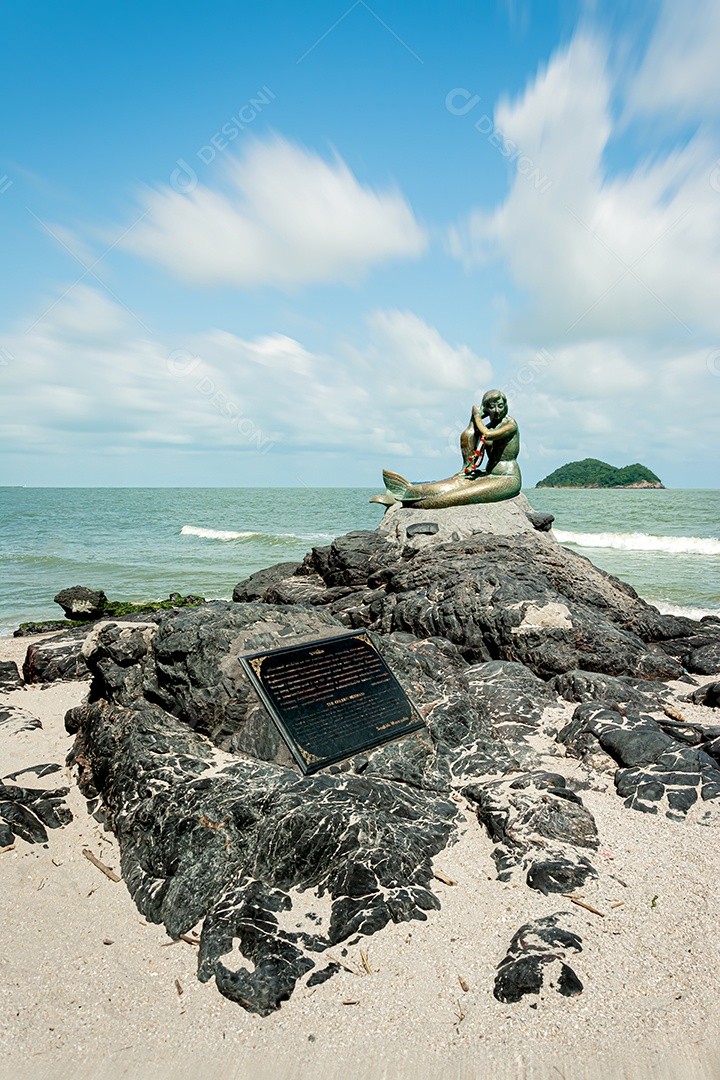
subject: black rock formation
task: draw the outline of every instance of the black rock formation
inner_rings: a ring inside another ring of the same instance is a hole
[[[23,682],[16,664],[14,661],[0,661],[0,692],[6,692],[22,688]]]
[[[46,683],[59,680],[86,680],[89,676],[85,661],[82,655],[82,647],[88,632],[87,628],[75,628],[29,646],[23,666],[23,676],[26,683]]]
[[[690,673],[705,675],[720,674],[720,642],[716,639],[703,643],[699,641],[691,643],[691,647],[683,659],[683,664]]]
[[[4,735],[13,735],[42,728],[42,722],[38,717],[19,707],[12,705],[0,705],[0,724]]]
[[[26,683],[47,683],[60,680],[86,680],[90,677],[83,653],[83,646],[89,635],[95,631],[97,624],[108,621],[108,616],[81,626],[76,626],[28,646],[23,667],[23,675]],[[182,607],[135,611],[122,615],[122,624],[156,624],[170,610],[185,610],[184,603]],[[184,597],[183,602],[194,598]],[[191,609],[195,605],[186,605]]]
[[[678,678],[684,674],[680,658],[696,640],[698,623],[663,615],[639,598],[631,587],[593,566],[586,558],[559,546],[549,534],[530,532],[510,536],[479,533],[461,541],[429,544],[421,548],[401,545],[374,531],[351,533],[336,539],[329,547],[313,549],[300,569],[285,577],[276,577],[259,599],[274,604],[300,603],[326,607],[338,621],[352,628],[367,627],[385,633],[400,629],[421,637],[440,637],[452,642],[470,663],[498,659],[522,662],[543,680],[574,670],[654,680]],[[720,626],[703,633],[720,643]],[[673,654],[672,641],[682,642]]]
[[[162,922],[174,938],[203,920],[198,972],[203,982],[214,976],[221,992],[247,1009],[265,1016],[290,995],[298,978],[314,967],[319,953],[357,933],[371,934],[392,921],[427,918],[424,912],[440,906],[430,887],[433,858],[455,834],[456,803],[405,785],[348,773],[302,777],[291,769],[229,754],[162,709],[138,699],[131,709],[99,702],[74,713],[81,726],[72,757],[80,769],[80,787],[89,798],[102,792],[107,819],[120,844],[123,877],[138,908],[149,921]],[[329,924],[313,935],[284,928],[293,905],[289,889],[313,889],[332,898]],[[236,964],[231,968],[226,958],[237,941]]]
[[[479,785],[471,784],[463,789],[463,794],[476,806],[478,819],[486,828],[496,847],[493,855],[498,871],[498,880],[507,881],[518,871],[526,872],[527,885],[544,893],[567,891],[598,875],[587,855],[598,847],[598,834],[593,817],[583,805],[580,797],[566,786],[566,781],[561,775],[544,772],[527,772],[516,778],[509,778]]]
[[[290,576],[300,569],[303,563],[295,562],[283,562],[266,569],[262,569],[236,585],[234,590],[232,600],[238,602],[248,602],[260,600],[268,589],[277,582]]]
[[[528,519],[538,531],[545,532],[549,532],[555,519],[553,515],[549,513],[536,511],[525,512]]]
[[[87,798],[102,797],[104,818],[119,840],[123,877],[140,911],[176,937],[203,921],[198,973],[246,1009],[265,1015],[279,1007],[302,977],[319,984],[339,969],[328,947],[382,930],[388,922],[422,918],[440,904],[432,889],[432,858],[456,838],[461,791],[492,838],[498,879],[515,878],[544,895],[571,891],[599,874],[594,859],[599,840],[595,821],[577,793],[589,784],[565,779],[555,767],[562,746],[589,766],[613,769],[617,790],[629,808],[680,817],[720,797],[720,731],[648,715],[661,709],[668,690],[659,680],[683,677],[683,657],[720,641],[720,626],[662,616],[625,585],[524,522],[518,536],[480,531],[456,542],[423,528],[405,540],[413,525],[433,525],[422,520],[390,537],[374,531],[351,533],[309,554],[303,563],[278,564],[238,584],[234,600],[106,622],[29,650],[25,678],[91,677],[89,702],[68,712],[65,726],[77,736],[71,756]],[[302,776],[244,672],[240,655],[328,636],[364,627],[426,723],[426,729],[308,777]],[[564,959],[581,945],[558,914],[521,928],[497,974],[495,997],[511,1002],[538,988],[549,971],[560,993],[578,993],[582,985]],[[581,703],[559,733],[549,725],[561,698]],[[331,913],[323,918],[312,897],[327,894]],[[298,911],[295,890],[308,890]]]
[[[621,706],[623,711],[630,708],[651,710],[661,707],[671,696],[669,689],[663,682],[639,679],[628,676],[613,676],[578,670],[573,670],[554,677],[549,684],[558,694],[568,701],[577,703],[592,702],[602,702],[611,707]]]

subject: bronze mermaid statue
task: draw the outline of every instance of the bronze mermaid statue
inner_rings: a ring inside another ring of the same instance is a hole
[[[458,473],[446,479],[432,482],[412,483],[397,473],[387,470],[382,471],[386,489],[383,494],[373,496],[370,501],[389,506],[397,504],[407,507],[426,509],[502,501],[515,497],[521,490],[521,475],[517,460],[520,446],[518,424],[508,413],[507,399],[500,390],[489,390],[484,394],[481,406],[473,406],[469,425],[463,432],[460,439],[463,467]],[[486,460],[485,468],[480,468],[484,456]]]

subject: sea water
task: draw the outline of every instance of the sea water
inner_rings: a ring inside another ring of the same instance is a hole
[[[588,557],[593,563],[631,584],[643,598],[655,604],[663,612],[699,618],[704,614],[720,614],[720,491],[705,489],[621,489],[615,490],[581,489],[541,489],[525,492],[535,507],[555,514],[554,533],[560,542]]]
[[[52,598],[61,589],[76,584],[103,589],[112,600],[163,600],[170,592],[195,593],[210,598],[230,598],[235,584],[252,572],[280,561],[299,560],[312,548],[350,530],[375,528],[383,508],[367,503],[374,489],[140,488],[130,489],[52,488],[0,488],[0,633],[10,633],[21,621],[63,617]],[[580,490],[530,489],[525,492],[535,509],[553,512],[556,539],[633,585],[641,595],[664,610],[689,614],[720,613],[720,492],[712,490]]]

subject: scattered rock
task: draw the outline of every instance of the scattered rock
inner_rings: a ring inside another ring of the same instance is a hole
[[[622,766],[615,774],[616,789],[628,807],[655,815],[661,806],[668,817],[680,820],[700,798],[703,802],[720,797],[720,773],[717,760],[707,750],[714,747],[713,733],[708,733],[708,746],[686,746],[675,738],[679,725],[662,724],[648,715],[622,715],[599,705],[588,704],[578,706],[570,723],[558,733],[558,741],[565,743],[571,753],[581,756],[590,749],[593,739]]]
[[[62,768],[61,764],[53,763],[44,763],[36,766],[32,766],[7,775],[4,779],[7,780],[16,781],[19,776],[23,776],[29,774],[33,775],[39,778],[59,772]]]
[[[107,602],[107,597],[101,589],[97,591],[81,586],[75,586],[60,591],[54,598],[54,602],[61,606],[67,619],[76,620],[86,620],[90,621],[101,617]]]
[[[565,961],[569,952],[576,953],[582,951],[582,939],[575,933],[564,928],[563,924],[570,923],[574,916],[568,912],[559,912],[522,925],[512,938],[507,954],[499,965],[493,993],[497,1000],[506,1003],[518,1003],[525,995],[539,993],[547,977],[549,985],[565,996],[574,996],[582,992],[584,986],[574,971]]]
[[[315,972],[307,979],[306,986],[310,988],[321,984],[339,972],[340,968],[339,964],[332,962],[319,971]],[[309,1036],[310,1040],[314,1041],[314,1036]]]
[[[74,818],[64,800],[70,790],[66,787],[54,789],[26,788],[7,783],[23,773],[18,772],[0,782],[0,848],[7,847],[13,843],[16,836],[29,843],[48,843],[47,828],[55,829],[67,824]],[[40,766],[35,769],[22,770],[25,772],[35,772],[39,775],[46,775],[57,770],[52,766]]]
[[[486,828],[496,847],[493,853],[500,881],[509,881],[516,872],[526,871],[527,884],[543,892],[560,891],[551,884],[566,879],[578,884],[598,875],[589,859],[576,849],[595,850],[599,844],[596,826],[592,815],[583,805],[579,796],[568,788],[562,775],[544,772],[529,772],[515,778],[509,778],[484,784],[471,784],[463,789],[463,795],[475,805],[478,819]]]
[[[553,514],[537,511],[527,511],[526,516],[536,530],[543,532],[549,532],[555,519]]]
[[[17,665],[14,661],[0,661],[0,692],[6,692],[21,689],[23,685],[23,681],[19,671]]]
[[[40,719],[22,708],[10,705],[0,705],[0,724],[4,735],[9,736],[43,728]]]
[[[720,682],[712,682],[700,687],[689,695],[686,700],[690,702],[712,708],[720,708]]]

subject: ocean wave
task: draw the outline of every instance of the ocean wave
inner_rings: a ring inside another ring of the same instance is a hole
[[[554,529],[554,535],[559,542],[581,547],[598,548],[608,548],[620,550],[639,551],[716,556],[720,555],[720,540],[713,538],[678,536],[664,536],[639,533],[584,533]]]
[[[184,525],[180,531],[181,535],[189,535],[209,539],[228,541],[239,539],[246,539],[264,535],[264,534],[253,532],[239,532],[224,530],[218,530],[192,526],[188,525]]]
[[[220,530],[185,525],[180,529],[180,534],[194,536],[206,539],[226,541],[255,539],[271,543],[281,543],[291,541],[301,541],[307,543],[328,542],[334,539],[334,534],[326,533],[299,534],[293,533],[281,533],[277,534],[253,531],[245,531],[239,532],[227,530]]]
[[[666,615],[681,616],[696,620],[700,620],[705,616],[711,616],[720,617],[720,608],[713,609],[679,605],[667,602],[659,601],[648,601],[662,614]]]

